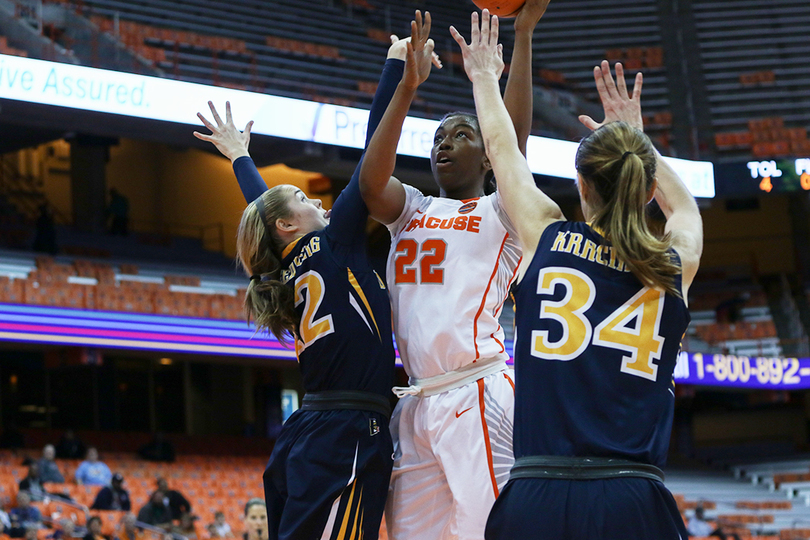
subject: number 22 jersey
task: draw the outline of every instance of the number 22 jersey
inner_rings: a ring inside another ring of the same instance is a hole
[[[394,317],[394,327],[398,350],[409,377],[423,379],[454,371],[480,360],[496,357],[508,358],[504,345],[504,332],[497,320],[516,274],[521,254],[512,227],[501,206],[498,194],[462,201],[448,198],[425,196],[413,187],[405,185],[406,195],[405,207],[398,220],[388,226],[392,239],[387,268],[387,278]]]
[[[616,258],[611,245],[588,224],[560,221],[549,225],[542,235],[532,262],[516,289],[516,338],[515,353],[516,389],[514,451],[516,458],[531,455],[544,455],[621,458],[663,466],[669,442],[674,406],[673,375],[681,340],[690,320],[684,300],[660,290],[646,287]],[[675,287],[682,288],[680,275],[675,278]]]

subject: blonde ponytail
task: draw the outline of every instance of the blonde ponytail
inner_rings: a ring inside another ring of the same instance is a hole
[[[681,268],[673,256],[671,238],[667,235],[660,239],[648,228],[645,209],[649,193],[654,184],[657,157],[651,142],[643,132],[623,122],[613,122],[598,129],[581,142],[577,153],[576,162],[577,171],[583,179],[593,186],[602,203],[592,220],[595,227],[603,231],[612,245],[618,259],[646,286],[661,289],[680,298],[681,292],[675,285],[675,277],[681,273]]]
[[[267,224],[263,220],[255,201],[249,204],[243,213],[237,233],[237,256],[246,273],[251,276],[244,302],[247,321],[254,320],[258,329],[271,332],[285,346],[297,333],[299,318],[295,308],[293,290],[279,280],[281,271],[281,251],[283,247],[275,231],[275,219],[290,217],[287,205],[288,191],[287,186],[277,186],[265,192],[261,197]]]

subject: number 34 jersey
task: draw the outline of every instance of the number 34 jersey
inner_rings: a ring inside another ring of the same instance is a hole
[[[406,201],[404,209],[398,220],[388,226],[393,238],[387,266],[387,278],[394,317],[394,328],[398,349],[406,371],[413,378],[423,379],[459,369],[478,360],[501,356],[506,359],[503,330],[497,321],[516,273],[521,254],[498,194],[464,201],[422,195],[417,189],[406,185]]]
[[[529,455],[547,455],[621,458],[662,466],[665,462],[674,408],[673,375],[681,340],[689,322],[689,313],[683,300],[661,290],[646,287],[617,259],[609,243],[588,224],[561,221],[551,225],[543,232],[533,259],[516,290],[516,344],[515,353],[516,389],[514,451],[517,458]],[[674,284],[681,289],[681,278],[677,276]]]

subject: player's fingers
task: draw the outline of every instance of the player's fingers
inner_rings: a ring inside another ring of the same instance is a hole
[[[619,61],[615,65],[616,78],[616,82],[619,95],[622,99],[629,99],[625,78],[624,67]]]
[[[243,133],[245,135],[249,138],[252,127],[254,123],[253,119],[247,123]]]
[[[490,14],[488,9],[483,9],[481,16],[481,20],[480,29],[481,35],[480,40],[483,45],[489,45],[490,37]]]
[[[411,21],[411,32],[410,45],[413,50],[421,50],[423,43],[419,39],[419,27],[417,21]]]
[[[390,40],[392,45],[399,41],[399,39],[397,35],[391,34],[390,36]]]
[[[430,34],[432,23],[431,15],[427,10],[425,13],[424,20],[422,28],[423,40],[427,40]]]
[[[456,42],[460,47],[463,51],[467,47],[467,43],[461,34],[457,30],[454,26],[450,26],[449,31],[450,29],[451,36]]]
[[[416,37],[412,36],[412,42],[415,40],[421,39],[421,35],[423,26],[423,19],[421,11],[417,10],[415,13],[416,33]]]
[[[434,56],[434,52],[435,43],[433,39],[428,39],[425,45],[425,51],[433,57]]]
[[[440,69],[444,66],[443,65],[440,58],[438,54],[434,51],[432,54],[432,61],[433,65],[439,69]]]
[[[498,43],[499,33],[499,19],[497,15],[493,15],[491,19],[490,32],[490,45],[494,45]]]
[[[643,76],[640,71],[636,76],[633,89],[633,95],[632,99],[635,101],[641,100],[640,99],[642,91],[643,81]]]
[[[578,119],[584,126],[592,130],[598,129],[601,125],[595,121],[589,116],[585,115],[579,115]]]
[[[497,46],[497,53],[500,60],[503,61],[503,45],[499,43]]]
[[[207,128],[213,132],[216,130],[216,126],[215,126],[206,119],[202,114],[198,112],[197,115],[198,117]]]
[[[192,133],[195,137],[204,141],[212,142],[213,138],[209,135],[207,135],[196,131]]]
[[[603,60],[601,67],[602,75],[605,85],[605,87],[610,97],[614,97],[617,95],[617,91],[616,86],[611,73],[609,62],[607,60]]]
[[[602,73],[602,69],[597,65],[594,69],[594,76],[595,82],[600,99],[604,105],[604,102],[610,97],[605,86],[605,82]]]
[[[226,100],[226,123],[230,124],[233,123],[231,108],[230,102]]]
[[[471,19],[471,37],[470,46],[475,46],[480,43],[480,38],[479,17],[477,12],[473,12]]]
[[[224,125],[223,124],[222,120],[217,111],[212,101],[209,101],[208,103],[212,113],[213,117],[217,124],[219,126]]]

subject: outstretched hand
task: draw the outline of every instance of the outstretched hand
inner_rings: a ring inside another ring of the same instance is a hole
[[[387,58],[389,59],[393,58],[405,61],[407,57],[407,45],[412,39],[409,37],[402,39],[392,33],[390,37],[391,45],[388,50]],[[432,63],[436,68],[441,69],[443,65],[439,56],[434,50],[432,54]]]
[[[254,121],[249,121],[241,133],[234,124],[231,112],[230,102],[226,102],[226,119],[224,123],[210,100],[208,104],[216,125],[208,121],[201,113],[196,113],[201,122],[213,133],[209,135],[195,131],[193,135],[199,139],[213,143],[222,154],[233,162],[240,157],[249,156],[248,147],[250,140],[250,131]]]
[[[408,88],[415,89],[427,79],[430,73],[434,55],[434,41],[429,38],[431,26],[431,17],[429,12],[425,12],[424,20],[421,13],[418,9],[415,13],[415,19],[411,23],[411,37],[405,42],[406,52],[406,63],[402,81]]]
[[[526,2],[517,14],[514,25],[516,31],[533,31],[535,27],[546,11],[551,0],[526,0]]]
[[[600,124],[587,115],[579,115],[580,122],[590,129],[595,130],[608,123],[619,121],[623,121],[643,131],[643,121],[641,111],[640,101],[643,81],[643,77],[641,71],[636,75],[632,95],[630,96],[626,85],[623,67],[621,63],[615,63],[616,78],[617,82],[613,81],[608,60],[603,60],[600,66],[594,67],[594,77],[599,95],[605,114],[605,120]]]
[[[488,9],[484,9],[481,16],[480,29],[478,13],[474,11],[471,16],[471,41],[468,46],[463,37],[454,27],[450,27],[451,34],[461,49],[465,71],[473,83],[475,78],[484,75],[492,74],[499,79],[504,68],[503,57],[503,46],[498,44],[499,24],[497,16],[490,16]]]

